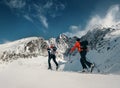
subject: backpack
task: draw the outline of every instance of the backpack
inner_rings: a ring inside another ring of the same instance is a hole
[[[88,41],[87,40],[83,40],[85,41],[80,42],[81,46],[81,49],[86,50],[87,50]]]
[[[54,52],[55,51],[58,49],[54,46],[54,47],[52,48]]]

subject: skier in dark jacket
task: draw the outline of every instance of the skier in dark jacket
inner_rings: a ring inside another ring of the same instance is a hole
[[[50,62],[52,58],[53,60],[56,65],[56,71],[58,68],[58,64],[56,60],[56,55],[55,55],[57,51],[56,52],[57,49],[54,44],[51,44],[51,46],[47,48],[48,54],[48,69],[51,69],[52,71],[51,63]]]
[[[81,63],[83,68],[82,72],[84,72],[88,71],[87,67],[88,65],[88,68],[89,66],[91,73],[94,66],[94,64],[86,60],[86,56],[88,49],[87,48],[88,42],[86,41],[80,42],[80,39],[78,38],[77,37],[76,42],[72,48],[71,47],[70,53],[72,53],[77,47],[79,54],[80,52],[81,59],[80,57],[80,61]],[[87,65],[87,66],[86,66],[86,65]]]

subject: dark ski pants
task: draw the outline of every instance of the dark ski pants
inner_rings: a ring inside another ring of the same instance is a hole
[[[92,63],[88,62],[86,59],[86,54],[87,54],[87,51],[82,51],[80,52],[81,58],[80,58],[80,61],[83,68],[83,69],[87,69],[87,66],[89,67],[91,67]],[[86,66],[86,65],[88,65]]]
[[[49,65],[48,69],[52,69],[50,61],[51,61],[52,58],[53,60],[57,67],[58,65],[58,64],[56,60],[56,56],[52,54],[50,56],[49,54],[48,61],[48,65]]]

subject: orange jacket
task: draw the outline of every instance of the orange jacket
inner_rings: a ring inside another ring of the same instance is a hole
[[[82,51],[81,47],[80,42],[76,41],[76,42],[72,48],[71,47],[70,53],[72,53],[77,47],[77,49],[80,53]]]

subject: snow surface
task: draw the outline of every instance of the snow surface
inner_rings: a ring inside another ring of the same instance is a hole
[[[23,58],[14,61],[10,63],[5,63],[0,64],[0,87],[3,88],[120,88],[120,83],[119,85],[120,79],[120,75],[108,75],[94,74],[84,73],[86,74],[75,72],[69,72],[55,71],[47,70],[47,58],[40,56],[40,57],[29,59],[21,59]],[[62,69],[61,65],[60,68],[61,69]],[[51,65],[54,66],[54,64]]]

